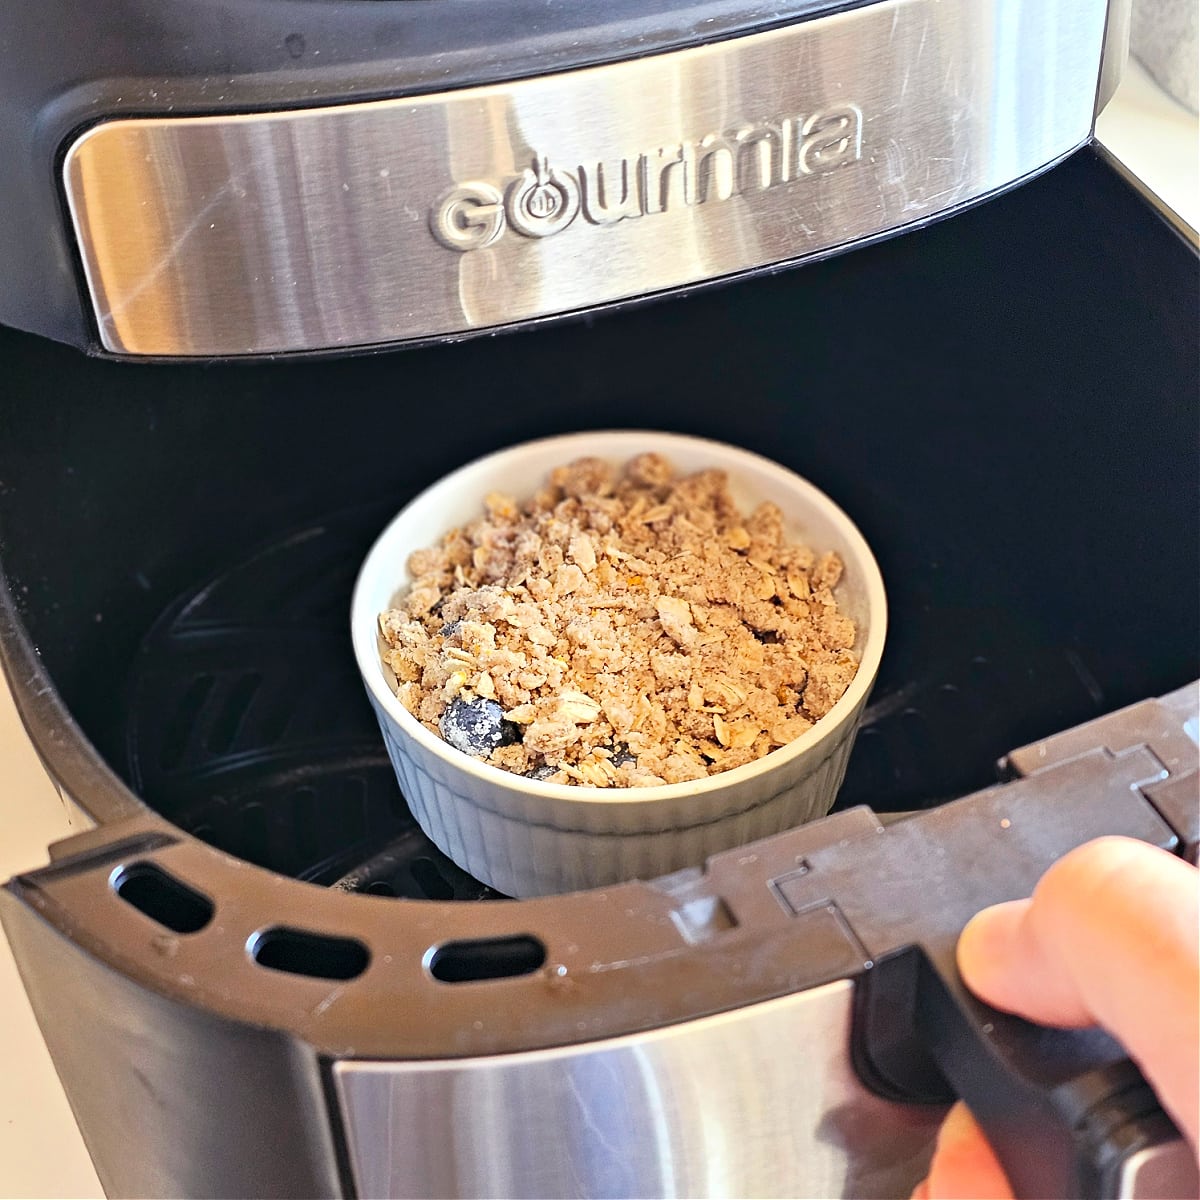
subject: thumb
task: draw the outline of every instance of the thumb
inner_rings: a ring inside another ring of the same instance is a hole
[[[1100,1025],[1124,1044],[1194,1148],[1200,1133],[1200,1040],[1197,1036],[1197,1015],[1200,1010],[1200,874],[1183,860],[1149,845],[1125,839],[1102,838],[1071,851],[1046,873],[1031,899],[985,909],[965,927],[958,948],[959,963],[965,983],[988,1003],[1033,1021],[1056,1026]]]
[[[928,1175],[912,1194],[912,1200],[1012,1200],[1013,1194],[1006,1177],[990,1146],[966,1106],[960,1102],[952,1107],[941,1128]]]

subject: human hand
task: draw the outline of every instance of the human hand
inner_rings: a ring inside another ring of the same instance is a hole
[[[978,914],[964,929],[957,948],[958,967],[969,988],[994,1007],[1046,1025],[1069,1028],[1100,1025],[1122,1043],[1194,1150],[1200,1133],[1200,872],[1174,855],[1135,840],[1113,837],[1094,840],[1066,855],[1046,872],[1030,899],[997,905]],[[1014,1195],[994,1153],[967,1109],[960,1103],[953,1108],[942,1127],[928,1176],[913,1193],[913,1200],[1008,1200]]]

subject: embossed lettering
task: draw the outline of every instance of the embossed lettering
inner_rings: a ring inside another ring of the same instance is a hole
[[[832,168],[861,158],[862,129],[862,114],[856,106],[847,105],[815,113],[806,119],[801,128],[802,137],[797,155],[799,173],[810,174]]]
[[[471,182],[452,189],[443,195],[431,213],[431,229],[438,241],[449,248],[463,252],[488,246],[503,233],[505,219],[501,193],[491,183]]]
[[[619,158],[587,162],[566,170],[540,157],[508,183],[503,193],[490,183],[469,182],[443,195],[431,215],[431,229],[444,245],[463,252],[492,244],[508,227],[528,238],[546,238],[569,227],[581,211],[588,224],[606,226],[634,218],[755,194],[795,180],[831,170],[862,158],[863,116],[857,105],[846,103],[805,114],[798,113]]]
[[[598,225],[608,225],[627,218],[642,216],[642,205],[635,170],[631,170],[628,160],[622,159],[617,163],[598,162],[591,166],[580,165],[578,171],[583,215],[588,222]]]
[[[733,194],[735,183],[735,165],[737,148],[733,140],[710,133],[693,145],[687,147],[688,200],[690,204],[706,203],[710,200],[726,200]]]
[[[677,144],[671,147],[661,148],[641,156],[640,167],[643,212],[647,214],[666,212],[674,203],[685,203],[685,189],[683,145]]]
[[[738,148],[738,190],[743,193],[767,189],[786,179],[784,160],[785,154],[785,144],[780,129],[765,125],[760,125],[739,131],[736,136]]]
[[[505,209],[509,222],[517,232],[529,237],[542,238],[559,232],[571,223],[578,212],[580,203],[579,186],[572,173],[552,168],[545,159],[536,161],[532,170],[527,169],[510,185],[505,198]]]

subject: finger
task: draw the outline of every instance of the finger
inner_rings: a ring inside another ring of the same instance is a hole
[[[978,914],[965,928],[958,944],[959,969],[973,991],[995,1006],[1045,1024],[1068,1028],[1094,1025],[1097,1019],[1084,1003],[1074,977],[1064,969],[1062,961],[1050,958],[1031,922],[1032,900],[1026,899],[996,905]]]
[[[1071,1026],[1098,1023],[1123,1043],[1194,1146],[1200,1123],[1200,1046],[1196,1033],[1200,1004],[1200,873],[1172,854],[1130,839],[1104,838],[1070,852],[1046,873],[1031,899],[986,910],[967,925],[958,947],[959,967],[968,986],[992,1005],[1041,1023]]]
[[[951,1108],[940,1130],[928,1175],[913,1193],[912,1200],[1011,1200],[1013,1194],[1006,1177],[988,1142],[967,1108],[960,1102]]]

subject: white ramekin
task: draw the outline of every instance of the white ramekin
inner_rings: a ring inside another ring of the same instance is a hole
[[[351,624],[355,655],[403,793],[419,824],[439,848],[474,877],[511,896],[526,897],[596,887],[635,878],[651,878],[703,862],[711,854],[785,830],[828,813],[841,783],[860,717],[878,670],[886,634],[886,599],[880,571],[865,540],[847,516],[814,485],[765,458],[722,443],[662,432],[604,431],[554,437],[502,450],[462,467],[418,495],[385,529],[363,562],[352,599]],[[494,767],[456,751],[416,720],[395,696],[390,672],[382,663],[378,618],[408,586],[407,560],[413,551],[435,544],[443,534],[482,515],[485,495],[498,491],[524,500],[540,487],[551,469],[583,456],[596,456],[618,465],[647,450],[661,452],[682,474],[712,467],[727,470],[734,498],[745,513],[764,500],[774,501],[784,513],[786,536],[821,552],[835,549],[845,561],[845,577],[836,590],[841,607],[857,622],[859,669],[847,692],[824,718],[798,739],[755,762],[700,781],[638,789],[595,789],[538,782]]]

